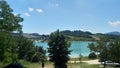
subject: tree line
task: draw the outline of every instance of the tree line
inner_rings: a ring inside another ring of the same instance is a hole
[[[88,48],[90,48],[91,53],[98,53],[99,60],[102,62],[110,60],[114,62],[120,63],[120,52],[119,54],[120,50],[120,38],[119,37],[113,40],[114,39],[110,39],[107,37],[103,37],[105,38],[101,38],[101,40],[100,40],[95,43],[93,43],[89,44]]]
[[[35,46],[33,42],[33,41],[30,40],[22,36],[21,37],[22,31],[22,25],[20,25],[20,22],[23,22],[24,19],[20,17],[20,14],[15,15],[14,13],[13,15],[13,9],[11,9],[7,2],[3,0],[1,0],[0,3],[0,62],[5,63],[9,63],[17,61],[23,59],[21,60],[25,60],[33,62],[37,62],[43,60],[45,60],[45,55],[46,51],[41,47],[39,46]],[[13,36],[13,34],[11,33],[16,32],[21,34],[18,36]]]

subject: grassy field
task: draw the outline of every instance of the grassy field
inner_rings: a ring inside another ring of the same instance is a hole
[[[92,64],[82,63],[68,63],[68,68],[103,68],[103,66],[101,65],[99,65],[95,64],[97,65]],[[41,65],[41,63],[32,63],[24,61],[20,61],[20,63],[21,63],[27,68],[42,68]],[[54,68],[53,65],[54,64],[50,62],[46,62],[45,64],[45,68]],[[105,67],[108,68],[114,68],[112,67]]]
[[[19,62],[25,66],[23,67],[30,68],[42,68],[41,65],[41,63],[33,63],[25,61],[21,61]],[[49,62],[45,62],[45,68],[53,68],[53,63]]]
[[[68,63],[68,68],[103,68],[103,66],[98,64],[91,64],[80,62],[82,63]],[[41,63],[31,63],[26,61],[20,60],[22,61],[18,61],[27,68],[42,68],[41,65]],[[53,63],[49,62],[45,62],[45,68],[54,68],[53,65]],[[114,68],[112,67],[105,67],[108,68]],[[1,68],[1,67],[0,66],[0,68]]]
[[[68,68],[103,68],[103,66],[96,64],[97,65],[92,64],[82,63],[70,63],[72,64],[68,64]],[[114,68],[112,67],[108,67],[108,66],[105,68]]]

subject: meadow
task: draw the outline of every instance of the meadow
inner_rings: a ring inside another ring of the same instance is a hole
[[[90,64],[83,62],[79,63],[68,63],[68,68],[103,68],[103,66],[99,64]],[[27,68],[42,68],[41,65],[41,63],[32,63],[25,61],[21,60],[20,63],[22,64]],[[54,68],[53,63],[52,63],[48,61],[46,62],[45,63],[45,68]],[[115,67],[111,67],[107,66],[106,68],[113,68]]]

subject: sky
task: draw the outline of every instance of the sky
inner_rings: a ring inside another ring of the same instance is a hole
[[[120,33],[120,0],[6,0],[10,6],[14,11],[14,14],[20,14],[23,19],[24,17],[24,21],[20,24],[23,26],[23,32],[26,33],[34,33],[45,34],[49,34],[52,32],[56,31],[57,29],[62,30],[78,30],[89,31],[93,33],[105,33],[115,31],[119,31]]]

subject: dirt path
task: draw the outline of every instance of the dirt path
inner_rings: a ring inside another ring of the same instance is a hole
[[[96,60],[94,60],[82,61],[83,62],[90,64],[100,64],[100,61],[99,63],[97,58]],[[46,64],[44,68],[54,68],[53,65],[54,64]],[[77,66],[69,65],[68,68],[80,68],[82,67],[75,65]],[[67,63],[80,63],[80,61],[70,61]],[[38,67],[35,68],[42,68],[40,64]]]
[[[99,63],[97,58],[96,60],[92,60],[84,61],[81,62],[85,62],[89,64],[100,64],[100,61]],[[79,63],[81,61],[69,61],[69,63]]]
[[[95,60],[83,61],[81,62],[85,62],[89,64],[100,64],[100,61],[99,63],[97,58],[96,60]]]

